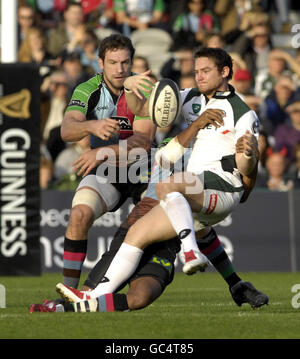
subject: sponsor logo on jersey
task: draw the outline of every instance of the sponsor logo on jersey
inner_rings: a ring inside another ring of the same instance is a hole
[[[132,127],[130,121],[127,117],[119,116],[111,116],[110,118],[114,119],[119,121],[120,130],[132,130]]]
[[[201,105],[199,104],[195,104],[197,103],[193,104],[192,103],[192,108],[194,113],[199,113],[201,109]]]
[[[69,106],[78,106],[84,108],[86,107],[86,104],[83,102],[79,100],[74,100],[76,99],[70,101]]]

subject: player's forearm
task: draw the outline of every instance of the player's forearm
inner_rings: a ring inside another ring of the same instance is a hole
[[[80,140],[86,136],[91,134],[94,121],[95,120],[89,121],[79,121],[75,119],[70,118],[68,119],[63,121],[61,127],[61,137],[64,141],[69,142],[76,142]]]
[[[177,135],[177,139],[180,144],[181,145],[186,148],[189,147],[190,142],[195,138],[199,130],[199,125],[198,127],[197,123],[193,122],[192,124],[180,133]]]
[[[136,96],[134,92],[132,92],[128,88],[125,92],[126,101],[129,108],[132,113],[138,116],[144,117],[149,116],[148,103],[148,102],[145,98],[141,99]]]

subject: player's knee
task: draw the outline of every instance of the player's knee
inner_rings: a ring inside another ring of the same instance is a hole
[[[135,292],[127,295],[127,300],[128,306],[130,310],[138,310],[143,308],[147,306],[152,303],[151,296],[146,293],[141,293]]]
[[[92,225],[93,221],[93,211],[87,206],[81,205],[77,205],[71,209],[69,222],[72,227],[78,227],[82,229],[84,228],[88,228]]]

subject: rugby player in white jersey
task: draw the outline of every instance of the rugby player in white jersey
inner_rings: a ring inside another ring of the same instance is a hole
[[[258,136],[258,119],[255,113],[245,104],[228,83],[232,75],[232,59],[223,49],[201,48],[195,52],[195,77],[198,89],[186,89],[181,92],[183,105],[182,114],[190,125],[158,153],[161,153],[156,158],[163,166],[168,162],[176,162],[184,153],[187,147],[192,146],[192,152],[185,172],[177,173],[156,185],[156,194],[161,203],[152,209],[131,227],[124,241],[106,273],[103,282],[87,295],[91,298],[95,298],[102,294],[111,293],[134,272],[145,249],[149,244],[170,239],[177,235],[181,240],[186,258],[186,263],[183,269],[185,273],[191,274],[200,269],[206,261],[197,247],[196,243],[192,212],[196,212],[201,227],[205,228],[220,222],[236,208],[242,197],[244,191],[242,176],[248,176],[255,168],[258,161],[247,142],[247,134]],[[146,107],[145,100],[139,103],[141,84],[141,78],[128,77],[124,83],[127,102],[132,111],[145,115]],[[235,153],[235,144],[242,135],[245,139],[244,152]],[[64,296],[68,296],[68,288],[58,284],[58,289]],[[207,118],[211,125],[202,126],[203,118]]]

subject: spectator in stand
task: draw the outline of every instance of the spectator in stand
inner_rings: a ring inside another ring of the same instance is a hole
[[[279,152],[274,152],[270,147],[267,155],[266,164],[267,174],[264,178],[260,178],[260,184],[258,181],[258,186],[267,188],[272,191],[287,191],[293,188],[293,182],[287,177],[288,162],[286,158],[286,152],[284,149]]]
[[[296,189],[300,189],[300,142],[297,142],[294,146],[293,152],[294,152],[295,161],[290,167],[288,173],[288,177],[293,183],[293,187]]]
[[[218,19],[214,13],[206,8],[206,0],[186,0],[186,7],[185,12],[179,15],[174,24],[173,29],[173,34],[174,42],[193,46],[197,44],[204,44],[207,36],[212,33],[220,31],[220,27]]]
[[[206,42],[205,45],[207,47],[217,48],[221,48],[225,49],[226,47],[226,43],[224,39],[221,34],[217,33],[214,33],[207,35],[205,42]]]
[[[44,145],[41,145],[40,150],[41,155],[40,156],[40,188],[42,189],[48,189],[53,179],[54,169],[54,167],[52,159],[47,149]]]
[[[268,26],[264,24],[260,24],[252,27],[247,31],[241,33],[241,34],[234,43],[231,50],[240,54],[245,61],[249,70],[253,76],[253,85],[254,83],[254,79],[258,72],[267,68],[267,61],[269,53],[272,48],[271,40],[270,31]]]
[[[74,169],[72,165],[78,158],[82,153],[90,149],[90,138],[91,137],[87,136],[82,139],[81,140],[74,143],[69,146],[59,154],[55,161],[55,171],[54,171],[56,180],[57,179],[62,178],[64,175],[73,173]]]
[[[287,106],[291,104],[295,99],[299,98],[299,89],[296,88],[295,84],[290,76],[285,75],[281,75],[278,79],[275,85],[273,90],[271,92],[262,103],[259,110],[262,128],[263,130],[267,132],[269,136],[273,136],[277,126],[287,121],[289,115],[286,110]]]
[[[102,27],[106,28],[110,28],[115,26],[115,18],[113,0],[81,0],[81,5],[89,28]]]
[[[183,47],[175,51],[171,57],[162,65],[160,75],[164,78],[169,78],[176,82],[179,87],[180,81],[182,75],[188,74],[194,70],[194,61],[193,52],[192,48],[188,47]]]
[[[82,25],[84,24],[84,20],[83,11],[80,3],[69,3],[66,9],[63,14],[64,21],[59,24],[58,28],[50,30],[49,36],[48,47],[49,52],[54,56],[58,56],[65,48],[69,46],[73,46],[74,42],[78,43],[77,42],[77,38],[81,36],[82,32]]]
[[[290,20],[291,0],[271,0],[273,1],[267,0],[260,0],[260,5],[263,11],[267,13],[273,10],[277,12],[279,18],[280,26],[279,31],[277,32],[286,33],[290,33],[290,27],[291,29]]]
[[[60,127],[63,119],[64,113],[68,100],[68,79],[66,75],[63,71],[57,71],[52,73],[48,80],[48,87],[46,90],[46,84],[44,84],[44,91],[48,90],[50,99],[50,108],[45,126],[43,132],[43,141],[46,145],[47,149],[51,156],[54,162],[60,152],[65,148],[65,144],[62,140],[60,134]]]
[[[132,70],[133,74],[134,73],[140,74],[143,73],[150,69],[149,64],[147,58],[139,55],[135,55],[133,59]]]
[[[164,0],[151,0],[147,1],[135,0],[114,0],[114,9],[116,18],[116,22],[119,27],[120,31],[126,36],[130,37],[132,31],[137,30],[144,30],[150,27],[162,27],[163,21],[163,17],[165,9],[165,5]]]
[[[214,13],[219,17],[220,21],[220,30],[221,28],[220,34],[225,38],[232,33],[238,29],[239,25],[239,15],[238,10],[236,6],[236,0],[216,0],[214,8]]]
[[[234,72],[233,77],[231,83],[235,89],[236,93],[243,99],[250,108],[256,112],[260,111],[259,110],[259,107],[262,101],[263,100],[259,97],[254,95],[252,88],[252,79],[251,74],[247,69],[243,69],[242,68],[238,69]]]
[[[258,73],[255,79],[255,87],[254,91],[256,95],[265,98],[269,95],[275,84],[280,75],[285,74],[292,75],[294,80],[297,81],[300,77],[300,63],[298,64],[296,60],[288,53],[284,51],[278,49],[274,49],[270,51],[268,58],[268,68]]]
[[[266,176],[267,172],[266,165],[266,161],[268,150],[270,147],[269,140],[268,142],[268,137],[267,133],[261,130],[259,134],[258,141],[258,146],[260,157],[259,156],[258,169],[258,180],[259,182],[259,178],[263,177],[264,178]]]
[[[68,85],[68,92],[67,97],[71,99],[71,94],[73,93],[74,89],[79,83],[87,81],[91,76],[86,70],[82,64],[81,61],[81,57],[79,53],[78,52],[74,52],[69,54],[64,58],[62,66],[63,70],[65,73],[67,77]]]
[[[39,28],[35,27],[31,27],[27,31],[25,39],[21,43],[18,53],[18,62],[33,63],[40,66],[40,72],[43,77],[53,69],[54,69],[56,65],[55,59],[51,56],[47,50],[47,38],[44,32]]]
[[[21,4],[18,9],[18,48],[24,40],[28,29],[29,29],[36,26],[36,13],[34,9],[30,6],[26,4]]]
[[[287,121],[282,124],[278,126],[274,134],[275,140],[275,148],[278,152],[283,148],[287,148],[287,157],[291,162],[295,161],[294,152],[294,147],[297,142],[300,142],[300,98],[292,102],[288,107],[287,105],[286,111],[289,115],[290,121]]]
[[[91,75],[102,71],[98,63],[98,52],[99,40],[97,36],[94,31],[87,28],[87,25],[83,24],[79,25],[72,39],[66,46],[60,54],[62,61],[66,58],[70,57],[73,54],[77,54],[80,58],[81,63]]]

